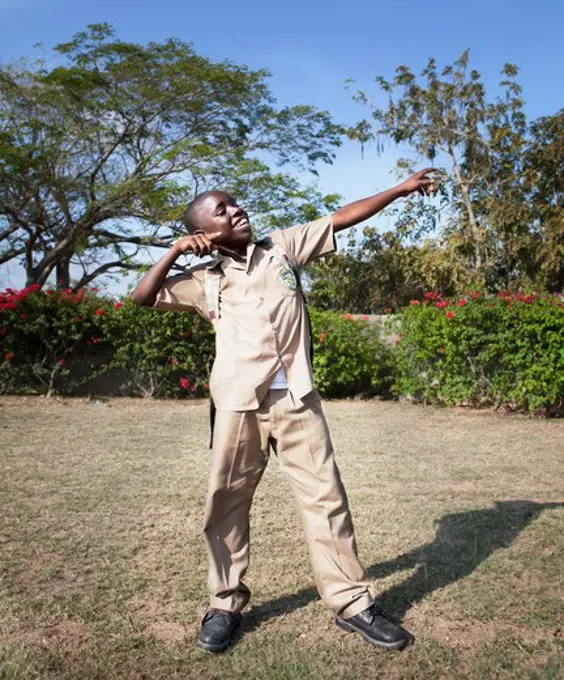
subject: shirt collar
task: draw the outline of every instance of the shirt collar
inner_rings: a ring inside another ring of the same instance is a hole
[[[217,267],[228,267],[230,266],[239,269],[244,269],[248,275],[253,254],[257,245],[255,241],[250,241],[247,246],[246,257],[245,262],[240,262],[228,255],[219,253],[212,262],[208,265],[208,269],[214,269]]]

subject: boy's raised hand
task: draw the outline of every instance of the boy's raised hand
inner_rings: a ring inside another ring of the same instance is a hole
[[[434,177],[428,177],[429,173],[436,172],[436,168],[427,168],[414,174],[400,185],[400,187],[404,196],[408,196],[413,193],[417,192],[424,196],[427,195],[433,195],[436,189],[436,181]]]
[[[217,246],[216,241],[221,236],[221,232],[216,232],[212,234],[196,233],[179,239],[175,245],[182,254],[192,253],[199,257],[210,255]]]

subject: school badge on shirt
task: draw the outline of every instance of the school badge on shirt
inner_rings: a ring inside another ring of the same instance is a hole
[[[296,290],[297,286],[297,279],[295,273],[289,264],[284,259],[281,263],[282,267],[279,276],[280,280],[289,288],[292,290]]]

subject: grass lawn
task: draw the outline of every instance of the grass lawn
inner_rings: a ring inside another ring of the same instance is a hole
[[[259,488],[252,517],[252,561],[247,581],[254,594],[235,645],[225,654],[213,656],[196,649],[194,643],[206,602],[207,557],[201,530],[209,461],[207,403],[121,399],[103,403],[32,398],[1,398],[0,403],[0,677],[23,679],[171,679],[175,678],[268,680],[496,678],[564,679],[564,421],[539,421],[484,412],[427,408],[389,402],[326,402],[326,411],[354,517],[360,554],[382,607],[415,634],[417,643],[401,654],[382,651],[338,630],[316,594],[301,529],[288,484],[274,457]]]

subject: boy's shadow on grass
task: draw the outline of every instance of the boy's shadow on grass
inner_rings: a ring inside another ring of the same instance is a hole
[[[539,503],[522,500],[496,502],[494,508],[481,509],[447,515],[436,522],[437,530],[434,540],[389,561],[375,564],[367,569],[370,579],[379,579],[400,571],[417,568],[415,572],[404,581],[377,596],[377,603],[391,618],[401,621],[409,609],[433,591],[458,581],[469,575],[496,550],[510,546],[522,530],[536,520],[544,510],[564,506],[564,502]],[[270,601],[251,609],[243,619],[243,631],[248,632],[268,620],[304,607],[318,597],[316,589],[312,587]]]

